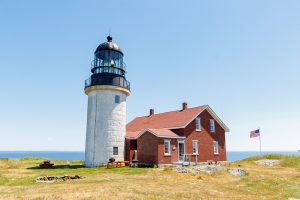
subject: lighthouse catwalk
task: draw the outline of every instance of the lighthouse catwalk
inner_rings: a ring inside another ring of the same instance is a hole
[[[126,119],[126,99],[130,94],[130,85],[125,76],[126,72],[125,64],[123,61],[123,53],[116,43],[112,42],[112,37],[108,35],[107,41],[99,45],[94,54],[94,60],[92,61],[91,74],[90,78],[85,81],[85,93],[88,97],[87,123],[86,132],[85,162],[85,166],[90,167],[96,167],[108,162],[109,159],[113,157],[118,161],[124,160],[125,133]]]

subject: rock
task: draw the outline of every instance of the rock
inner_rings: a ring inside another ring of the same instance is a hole
[[[48,176],[38,177],[34,180],[37,182],[43,182],[50,183],[57,182],[66,181],[72,179],[72,180],[77,179],[82,179],[83,177],[78,175],[72,176],[65,175],[63,176]]]
[[[212,164],[214,165],[200,165],[185,167],[180,166],[172,168],[179,173],[198,173],[205,172],[203,173],[213,174],[219,171],[225,170],[223,169],[225,168],[220,165],[216,165]]]
[[[231,168],[227,169],[228,173],[232,174],[230,175],[239,176],[245,176],[246,175],[246,171],[240,168]]]
[[[278,165],[280,162],[279,160],[271,159],[265,159],[261,160],[258,160],[253,162],[259,165],[274,166]]]

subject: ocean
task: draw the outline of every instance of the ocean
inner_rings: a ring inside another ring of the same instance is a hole
[[[59,160],[84,160],[84,152],[82,151],[0,151],[0,158],[12,158],[16,159],[28,157],[35,157],[48,159]],[[261,155],[260,154],[260,153],[256,151],[228,151],[227,154],[227,160],[230,161],[235,161],[244,159],[248,157]],[[276,154],[295,155],[300,156],[300,151],[266,151],[261,153],[265,155],[268,154]]]

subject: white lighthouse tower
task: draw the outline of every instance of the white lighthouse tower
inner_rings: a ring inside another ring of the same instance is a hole
[[[126,117],[126,97],[130,95],[130,85],[125,76],[126,71],[124,62],[123,61],[123,53],[116,43],[112,42],[112,37],[108,36],[107,41],[99,45],[94,54],[94,59],[92,62],[91,73],[91,77],[85,81],[85,93],[88,97],[87,123],[86,132],[85,162],[85,166],[90,167],[94,167],[102,165],[108,162],[110,158],[114,158],[116,161],[120,161],[124,160],[125,135]]]

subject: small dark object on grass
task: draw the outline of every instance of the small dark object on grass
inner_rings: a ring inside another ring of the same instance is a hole
[[[42,168],[53,168],[53,165],[55,164],[51,163],[48,159],[47,161],[45,161],[41,164],[39,165],[41,169]]]
[[[137,166],[138,168],[138,160],[137,159],[133,159],[132,162],[132,167],[136,168]]]

